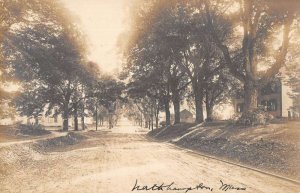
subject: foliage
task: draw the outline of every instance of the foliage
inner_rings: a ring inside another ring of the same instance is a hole
[[[37,136],[44,135],[52,133],[51,132],[44,129],[42,125],[30,125],[32,124],[28,125],[20,124],[17,126],[16,133],[16,135],[20,134],[22,135]]]
[[[169,100],[171,99],[173,103],[175,115],[175,123],[179,122],[180,104],[188,90],[192,90],[193,99],[196,106],[196,121],[199,122],[203,121],[203,113],[202,106],[204,95],[205,87],[209,88],[213,84],[220,89],[216,91],[216,95],[220,98],[220,90],[225,91],[227,88],[222,85],[224,78],[214,81],[214,77],[226,77],[218,75],[224,67],[224,61],[220,52],[215,45],[209,41],[204,33],[205,23],[205,18],[202,14],[197,12],[197,8],[191,4],[174,1],[167,3],[156,1],[151,3],[144,2],[136,12],[136,21],[132,26],[132,30],[129,37],[124,54],[127,58],[126,68],[131,76],[131,82],[128,84],[130,89],[128,93],[140,93],[140,97],[149,97],[160,101],[165,106],[166,120],[169,113]],[[226,38],[230,32],[230,24],[220,19],[220,23],[229,25],[222,26],[218,26],[220,37],[223,37],[222,41],[226,41]],[[213,94],[207,92],[207,96],[211,96],[209,100],[211,108],[213,106],[217,97]],[[168,120],[165,121],[168,125]]]
[[[58,1],[38,0],[31,0],[36,3],[31,6],[26,6],[22,19],[16,25],[12,25],[5,31],[5,36],[1,42],[1,47],[4,48],[4,61],[5,69],[9,69],[7,75],[14,78],[20,86],[20,91],[11,103],[15,106],[22,116],[33,117],[37,118],[42,115],[53,116],[62,115],[64,120],[63,129],[67,131],[69,117],[73,115],[75,124],[75,130],[78,130],[78,121],[77,117],[80,116],[84,126],[85,109],[88,107],[89,99],[93,99],[108,109],[110,105],[120,99],[122,94],[123,84],[109,77],[106,77],[99,73],[98,64],[86,60],[87,51],[83,35],[69,14]],[[16,7],[20,7],[19,3]]]
[[[269,123],[273,118],[273,116],[271,115],[263,109],[261,108],[257,108],[255,109],[254,109],[245,113],[237,120],[236,124],[239,125],[246,126],[250,126],[263,125]]]
[[[207,35],[219,48],[222,52],[227,66],[232,74],[244,84],[244,114],[257,107],[258,89],[266,83],[275,75],[279,73],[280,69],[285,65],[286,57],[288,55],[289,39],[295,19],[299,16],[299,11],[300,3],[293,0],[288,3],[284,3],[277,1],[254,1],[244,0],[235,3],[240,6],[234,14],[229,14],[227,21],[235,24],[235,29],[241,28],[243,33],[232,33],[232,39],[236,39],[236,43],[230,42],[222,43],[218,33],[218,29],[213,24],[217,21],[211,16],[216,12],[230,2],[222,1],[197,1],[202,6],[208,22]],[[275,36],[280,34],[282,40],[276,43],[278,46],[273,46]],[[258,73],[259,66],[267,63],[267,69]],[[235,13],[239,17],[233,17]]]

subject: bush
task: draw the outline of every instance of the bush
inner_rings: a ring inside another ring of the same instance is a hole
[[[223,120],[223,115],[219,112],[214,111],[212,115],[212,120],[210,121],[215,120]]]
[[[24,124],[20,124],[17,126],[16,135],[20,134],[23,135],[37,136],[41,135],[50,134],[51,132],[44,129],[42,125],[33,125],[29,124],[29,125]]]
[[[166,121],[161,121],[160,124],[163,128],[164,127],[166,126]]]
[[[261,108],[258,108],[251,110],[247,112],[244,112],[241,117],[237,120],[237,123],[238,125],[249,126],[264,125],[270,122],[274,117],[267,112]]]

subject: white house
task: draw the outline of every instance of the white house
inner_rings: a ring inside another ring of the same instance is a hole
[[[293,101],[291,97],[290,98],[289,93],[291,93],[291,89],[286,83],[284,78],[276,78],[268,83],[268,84],[261,89],[259,90],[258,97],[258,104],[265,108],[266,110],[267,111],[275,117],[287,117],[292,116],[294,112],[292,112],[291,108],[293,105]],[[233,99],[233,104],[235,111],[235,113],[241,113],[243,110],[244,101],[243,97],[240,95]]]

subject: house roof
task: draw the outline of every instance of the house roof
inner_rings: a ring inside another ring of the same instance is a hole
[[[181,111],[180,114],[184,114],[192,116],[194,115],[189,111],[185,109]]]

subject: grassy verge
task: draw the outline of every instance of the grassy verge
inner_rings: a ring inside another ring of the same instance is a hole
[[[167,141],[176,145],[220,158],[237,163],[246,165],[295,179],[300,181],[300,166],[299,162],[300,158],[300,145],[299,147],[300,137],[299,122],[293,122],[277,124],[272,124],[264,126],[250,127],[243,128],[232,125],[227,122],[214,122],[210,123],[205,123],[201,125],[182,124],[158,129],[148,133],[148,136],[159,141]]]

